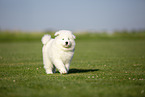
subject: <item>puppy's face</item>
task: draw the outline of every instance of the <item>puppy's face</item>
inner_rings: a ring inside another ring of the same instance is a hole
[[[64,50],[74,49],[75,45],[75,40],[74,42],[75,37],[72,33],[66,32],[61,32],[60,34],[59,32],[59,36],[58,34],[56,38],[55,37],[57,45],[61,46],[59,47],[66,49]]]
[[[68,37],[64,36],[66,37],[62,37],[58,38],[60,39],[60,44],[65,48],[70,48],[74,42],[74,39],[70,38],[72,37]]]

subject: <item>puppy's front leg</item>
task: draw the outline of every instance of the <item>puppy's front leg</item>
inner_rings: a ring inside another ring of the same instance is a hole
[[[66,74],[67,72],[67,71],[62,61],[58,59],[56,59],[54,63],[55,67],[58,69],[61,74]]]
[[[69,63],[65,64],[65,65],[67,72],[69,71],[70,63]]]

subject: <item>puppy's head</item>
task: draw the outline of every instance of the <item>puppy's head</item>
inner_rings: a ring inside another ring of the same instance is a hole
[[[61,30],[55,33],[56,38],[55,38],[57,45],[58,45],[62,48],[66,50],[73,50],[75,46],[75,40],[74,42],[75,37],[72,33],[71,31],[65,30]]]

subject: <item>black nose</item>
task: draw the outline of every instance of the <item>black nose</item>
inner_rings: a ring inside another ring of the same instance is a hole
[[[68,42],[66,42],[66,45],[68,45]]]

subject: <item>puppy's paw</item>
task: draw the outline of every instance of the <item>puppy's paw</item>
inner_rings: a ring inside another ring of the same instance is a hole
[[[53,72],[51,71],[46,71],[47,74],[53,74]]]
[[[63,74],[67,74],[67,71],[65,70],[60,70],[60,73]]]

